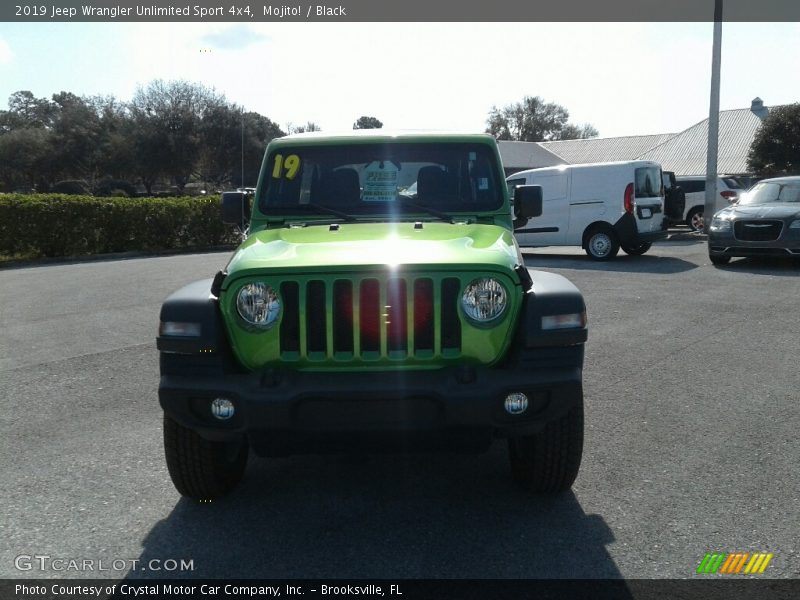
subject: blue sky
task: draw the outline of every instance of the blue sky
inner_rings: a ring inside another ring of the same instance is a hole
[[[391,128],[482,130],[490,107],[517,101],[525,95],[538,95],[567,107],[575,123],[593,123],[603,137],[681,131],[708,115],[712,23],[578,23],[554,24],[532,23],[269,23],[247,24],[199,23],[0,23],[0,107],[12,92],[25,89],[41,97],[65,90],[81,95],[110,94],[127,101],[138,86],[157,78],[195,80],[224,93],[229,99],[264,114],[282,126],[313,120],[327,130],[350,128],[358,115],[375,115]],[[800,23],[760,24],[726,23],[723,27],[721,108],[742,108],[758,95],[769,105],[800,101]]]

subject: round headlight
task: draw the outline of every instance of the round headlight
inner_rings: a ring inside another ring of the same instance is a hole
[[[467,317],[478,322],[486,322],[496,319],[504,312],[507,302],[507,292],[500,282],[492,278],[481,278],[472,281],[466,287],[462,295],[462,307]]]
[[[242,319],[249,324],[261,328],[269,328],[276,322],[280,313],[281,303],[276,291],[267,284],[258,282],[247,284],[240,289],[237,298],[237,310]]]

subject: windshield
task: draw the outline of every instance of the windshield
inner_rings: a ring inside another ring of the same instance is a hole
[[[795,202],[800,203],[800,181],[789,183],[758,183],[749,191],[743,194],[739,204],[744,205],[755,205],[782,202]]]
[[[260,210],[266,214],[317,214],[330,216],[330,209],[353,216],[365,215],[398,218],[408,214],[475,213],[496,210],[502,206],[504,181],[498,175],[492,150],[483,144],[443,143],[384,143],[380,144],[353,144],[334,146],[282,147],[269,155],[260,200]]]

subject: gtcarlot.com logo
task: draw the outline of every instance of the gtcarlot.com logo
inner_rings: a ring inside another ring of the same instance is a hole
[[[773,557],[773,553],[760,553],[737,552],[733,553],[706,553],[696,570],[696,574],[763,574]]]
[[[63,557],[55,557],[39,554],[37,555],[18,555],[14,562],[15,568],[20,571],[54,571],[81,572],[104,571],[165,571],[170,572],[194,570],[194,559],[151,559],[147,560],[133,559],[94,559]]]

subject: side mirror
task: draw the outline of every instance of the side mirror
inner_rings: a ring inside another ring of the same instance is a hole
[[[514,191],[514,215],[516,219],[526,219],[542,215],[542,206],[543,200],[542,187],[537,185],[517,186]]]
[[[223,192],[221,197],[222,215],[222,223],[236,225],[243,229],[250,220],[251,211],[249,195],[242,192]]]

